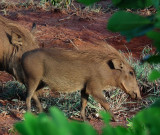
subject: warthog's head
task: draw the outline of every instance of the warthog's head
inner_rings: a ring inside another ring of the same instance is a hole
[[[33,25],[32,30],[32,32],[31,32],[20,25],[18,23],[11,20],[7,19],[4,17],[0,16],[0,69],[3,70],[4,70],[13,75],[16,79],[17,80],[23,82],[22,76],[23,72],[22,67],[21,69],[21,64],[20,60],[22,56],[22,54],[28,51],[32,50],[36,48],[39,48],[38,44],[35,39],[33,35],[35,29],[35,25]]]
[[[110,60],[108,63],[111,69],[113,69],[113,74],[116,79],[115,78],[117,86],[121,88],[123,90],[128,94],[132,97],[130,98],[137,99],[141,99],[140,91],[137,83],[135,73],[132,67],[125,61],[118,58],[119,59],[115,59],[117,58]]]

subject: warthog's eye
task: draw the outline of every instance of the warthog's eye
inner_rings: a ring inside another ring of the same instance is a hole
[[[131,71],[128,73],[133,76],[135,74]]]

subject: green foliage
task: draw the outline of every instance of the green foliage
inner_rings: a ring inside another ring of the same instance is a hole
[[[75,135],[83,135],[81,134],[95,135],[97,134],[95,129],[93,127],[86,123],[82,123],[74,121],[68,121],[66,117],[63,114],[63,113],[56,108],[51,108],[50,111],[50,116],[48,116],[44,113],[41,114],[37,116],[34,116],[34,115],[30,113],[26,113],[25,116],[25,120],[16,124],[15,127],[18,131],[20,134],[25,135]]]
[[[139,16],[139,15],[128,12],[122,11],[118,11],[120,12],[117,12],[113,15],[112,16],[109,21],[108,24],[107,28],[112,31],[115,32],[120,32],[118,31],[122,32],[131,30],[139,28],[139,29],[143,27],[141,26],[151,25],[152,23],[149,18],[146,18],[142,16]],[[117,26],[117,22],[118,20],[118,24]]]
[[[160,37],[159,39],[160,35],[160,32],[158,32],[153,30],[148,32],[147,31],[146,36],[147,36],[154,41],[154,45],[157,49],[159,53],[160,51]]]
[[[159,133],[160,119],[158,119],[158,117],[160,114],[160,99],[156,101],[151,107],[140,112],[132,119],[133,126],[130,128],[133,134],[144,135],[158,135]]]
[[[83,134],[88,135],[96,135],[98,134],[94,128],[87,123],[85,122],[68,121],[66,117],[63,114],[63,113],[56,108],[51,108],[50,111],[50,115],[48,116],[44,113],[39,114],[38,116],[34,116],[34,115],[30,113],[26,113],[25,116],[25,120],[21,122],[15,123],[15,127],[20,134],[23,135],[79,135]],[[102,130],[102,135],[159,135],[160,119],[159,120],[160,112],[160,98],[158,101],[149,108],[142,111],[137,114],[131,121],[130,127],[126,128],[119,126],[113,127],[109,124],[111,117],[108,113],[104,112],[101,112],[102,119],[104,120],[105,125]]]
[[[151,81],[153,81],[159,78],[160,78],[160,72],[155,69],[153,70],[152,71],[149,77],[150,82]]]
[[[86,5],[90,5],[96,2],[97,2],[101,0],[75,0],[78,2],[82,3]]]
[[[160,114],[160,108],[150,108],[148,109],[147,109],[137,114],[133,119],[133,125],[132,130],[135,135],[137,134],[140,135],[148,135],[146,134],[153,135],[158,135],[159,133],[159,131],[160,119],[157,119]]]
[[[160,27],[160,17],[159,0],[138,0],[134,1],[120,0],[112,0],[115,5],[121,8],[144,8],[152,5],[157,9],[157,13],[150,16],[141,16],[137,14],[131,13],[124,11],[119,11],[112,16],[109,20],[107,27],[110,30],[114,32],[119,32],[126,37],[128,41],[135,37],[145,35],[152,39],[156,48],[158,53],[155,55],[150,56],[146,58],[145,57],[145,61],[151,63],[151,64],[156,63],[160,63],[160,54],[159,56],[160,48],[160,32],[158,32]],[[153,70],[151,76],[150,74],[149,80],[153,80],[152,81],[157,79],[160,78],[160,72],[156,70],[157,71]]]
[[[135,37],[144,35],[145,34],[151,30],[155,27],[155,22],[156,22],[154,17],[153,16],[147,17],[141,16],[137,14],[132,13],[124,11],[119,11],[115,13],[114,13],[111,18],[110,18],[108,23],[107,26],[108,29],[114,32],[121,32],[122,35],[126,37],[128,41]]]
[[[154,45],[157,49],[157,53],[158,51],[160,53],[160,31],[159,33],[160,25],[160,0],[116,0],[112,0],[113,4],[118,7],[122,9],[130,8],[133,9],[146,8],[152,6],[154,6],[157,10],[156,14],[154,14],[150,16],[142,16],[137,14],[124,11],[119,11],[113,14],[111,18],[109,20],[107,26],[107,28],[113,32],[119,32],[124,36],[125,36],[128,41],[130,41],[132,38],[140,36],[145,35],[152,39],[154,41]],[[157,54],[158,55],[151,56],[146,59],[144,60],[150,63],[160,63],[160,54]],[[160,71],[153,71],[151,75],[150,76],[150,80],[154,80],[160,78],[159,73],[160,75]],[[86,4],[91,4],[96,1],[95,0],[91,0]],[[86,0],[78,0],[83,3]]]
[[[159,1],[160,0],[153,0],[155,1],[151,0],[133,0],[135,1],[131,0],[112,0],[113,4],[117,6],[117,7],[124,8],[135,8],[135,9],[139,8],[143,8],[148,7],[154,4],[155,5],[157,5]]]
[[[152,64],[152,63],[156,63],[156,64],[160,63],[160,55],[152,55],[154,56],[149,56],[147,60],[146,61]]]
[[[16,97],[19,97],[17,98],[22,97],[23,99],[24,95],[25,91],[26,93],[26,89],[24,85],[16,81],[9,81],[4,85],[3,92],[2,91],[0,97],[4,99],[12,99]]]

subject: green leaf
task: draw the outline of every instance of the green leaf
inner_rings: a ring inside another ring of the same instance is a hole
[[[160,32],[154,31],[148,31],[150,32],[146,33],[147,36],[153,40],[160,42]]]
[[[156,99],[156,102],[151,105],[150,107],[156,107],[160,108],[160,97],[157,101]]]
[[[45,134],[49,135],[52,135],[57,134],[58,135],[59,133],[59,129],[58,129],[56,124],[50,119],[51,118],[47,116],[47,115],[43,113],[39,115],[38,118],[38,127],[39,127],[38,131],[39,129],[42,135],[47,135]]]
[[[36,117],[35,115],[34,117],[34,115],[30,113],[26,113],[24,117],[26,118],[24,119],[26,119],[24,123],[27,130],[29,130],[31,135],[33,135],[31,134],[35,135],[39,134],[38,127],[38,121]],[[35,130],[36,129],[38,130]]]
[[[160,21],[160,9],[159,11],[158,9],[157,14],[155,14],[155,16],[158,21]]]
[[[159,108],[155,107],[150,107],[152,108],[149,108],[139,112],[133,119],[133,131],[135,135],[159,135],[159,131],[160,119],[157,118],[160,116],[160,108],[158,107]]]
[[[153,1],[155,0],[151,1],[153,0],[133,0],[135,1],[131,0],[112,0],[113,4],[118,7],[121,8],[135,8],[133,9],[141,8],[145,8],[150,6],[153,5],[157,6],[157,1],[159,0]]]
[[[150,25],[151,23],[150,19],[144,17],[139,15],[128,12],[123,11],[119,11],[119,12],[114,13],[111,18],[110,18],[108,23],[107,28],[113,32],[122,32],[132,30],[143,26],[144,28],[144,25]]]
[[[155,55],[148,57],[148,59],[144,60],[150,63],[151,64],[155,63],[156,64],[160,63],[160,55]]]
[[[56,108],[52,108],[51,110],[50,108],[51,117],[50,117],[43,113],[39,115],[37,117],[29,113],[28,112],[25,116],[25,120],[22,122],[18,122],[15,126],[19,133],[23,135],[96,135],[98,134],[94,128],[93,130],[93,127],[87,123],[72,121],[66,121],[62,112],[61,112]],[[159,135],[159,131],[160,121],[159,117],[160,115],[160,99],[153,104],[150,108],[140,111],[132,120],[132,124],[133,124],[132,128],[125,128],[120,126],[112,127],[109,123],[111,117],[110,117],[109,113],[103,112],[101,112],[101,115],[107,125],[103,128],[102,133],[102,135]],[[61,121],[64,120],[65,122]],[[68,131],[66,129],[67,127]]]
[[[34,135],[38,134],[38,133],[36,129],[38,129],[38,122],[36,118],[33,114],[29,113],[26,113],[24,117],[25,117],[25,121],[24,121],[21,123],[15,125],[15,127],[21,134],[28,135]]]
[[[100,0],[76,0],[76,1],[85,5],[87,5],[87,6],[99,1]]]
[[[159,77],[160,79],[160,71],[158,71],[155,69],[153,70],[152,70],[151,74],[149,76],[149,81],[154,81],[158,79]]]
[[[149,25],[145,25],[140,27],[138,27],[132,30],[126,31],[121,32],[121,35],[125,36],[128,42],[129,41],[132,39],[132,38],[142,36],[146,34],[146,33],[154,28],[154,25],[150,24]]]
[[[59,135],[64,135],[64,133],[67,135],[69,135],[70,132],[68,127],[69,127],[68,121],[66,117],[64,115],[58,108],[54,107],[52,109],[51,107],[49,111],[53,121],[56,125],[56,126],[60,128],[62,130],[59,130]]]
[[[29,135],[29,133],[26,129],[24,125],[25,124],[18,122],[20,123],[16,123],[14,126],[15,128],[20,134],[25,135]]]
[[[154,31],[148,31],[150,32],[146,33],[147,36],[154,41],[154,45],[160,53],[160,32]]]
[[[97,135],[97,133],[95,129],[90,125],[87,123],[82,123],[74,121],[71,121],[70,124],[70,129],[73,135]]]
[[[110,126],[108,127],[106,126],[103,130],[102,135],[132,135],[130,131],[131,130],[129,130],[126,128],[120,126],[114,127],[114,128]]]
[[[158,0],[152,0],[152,2],[154,6],[154,7],[158,9],[160,4],[160,1]]]
[[[52,109],[51,107],[49,111],[52,118],[57,125],[62,125],[63,123],[63,127],[64,126],[68,125],[68,122],[65,116],[64,117],[64,113],[59,110],[58,108],[54,107]]]
[[[100,115],[104,121],[106,125],[108,125],[111,119],[111,115],[107,112],[106,111],[102,111],[101,110]]]
[[[160,11],[159,9],[155,15],[155,21],[156,19],[155,26],[156,28],[160,28]]]

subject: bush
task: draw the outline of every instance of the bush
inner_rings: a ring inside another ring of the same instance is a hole
[[[3,88],[0,89],[3,89],[0,95],[0,98],[5,99],[9,99],[18,98],[25,99],[25,95],[24,97],[26,90],[25,86],[17,81],[9,81],[4,84]]]

